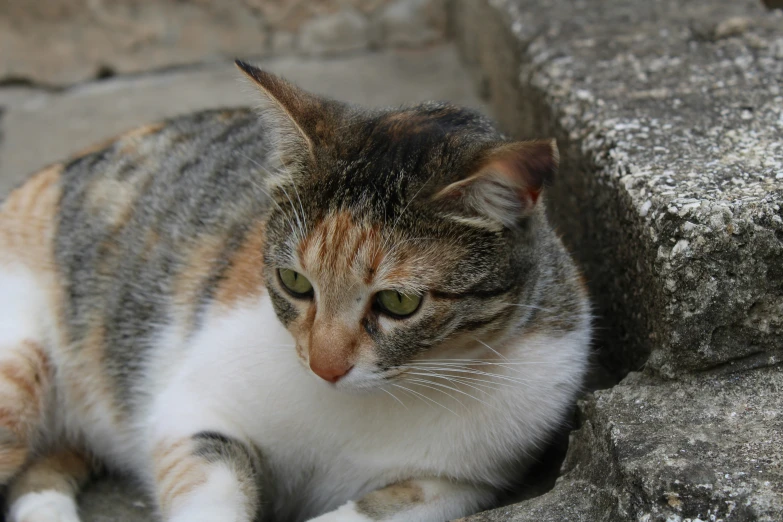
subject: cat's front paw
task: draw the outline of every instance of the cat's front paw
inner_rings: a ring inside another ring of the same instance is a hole
[[[75,501],[70,496],[54,491],[42,491],[44,492],[29,493],[22,496],[13,503],[8,514],[8,522],[80,522]]]
[[[374,522],[372,519],[358,511],[354,502],[348,502],[336,510],[324,514],[310,520],[309,522]]]

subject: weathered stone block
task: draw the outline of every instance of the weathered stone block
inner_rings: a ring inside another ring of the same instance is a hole
[[[349,51],[355,51],[367,48],[369,44],[369,22],[365,16],[355,9],[347,8],[330,15],[313,19],[305,23],[301,28],[300,41],[300,49],[307,54],[318,55],[326,55]]]
[[[240,56],[262,56],[270,53],[289,54],[296,51],[300,32],[307,32],[305,47],[312,54],[327,54],[366,48],[369,42],[367,18],[384,18],[388,40],[397,46],[424,45],[443,38],[446,28],[445,0],[379,0],[154,0],[47,0],[43,2],[31,2],[27,0],[6,0],[0,3],[0,80],[27,81],[37,84],[55,86],[67,85],[113,74],[134,73]],[[375,44],[381,43],[380,32],[376,31]],[[394,3],[395,9],[386,9]]]
[[[687,520],[738,522],[750,521],[771,522],[783,520],[783,420],[780,409],[780,391],[783,387],[783,367],[778,366],[735,374],[697,377],[680,382],[665,382],[635,373],[613,389],[598,392],[581,406],[585,424],[574,433],[561,477],[553,490],[535,499],[468,518],[469,522],[538,522],[630,520],[645,522],[681,522]]]
[[[642,367],[669,377],[724,365],[759,366],[777,361],[783,351],[783,93],[780,82],[783,77],[783,13],[767,12],[757,0],[643,1],[502,0],[473,2],[464,0],[456,4],[456,34],[468,62],[480,69],[498,118],[508,131],[519,136],[558,136],[562,151],[561,178],[549,196],[551,215],[584,268],[595,299],[602,348],[599,360],[617,377]]]
[[[258,56],[267,52],[267,34],[263,18],[242,0],[229,0],[218,2],[164,0],[152,2],[129,0],[105,2],[82,0],[48,0],[44,2],[29,2],[25,0],[6,0],[0,4],[0,79],[22,79],[46,85],[61,85],[75,83],[109,73],[134,73],[160,68],[210,61],[242,55]]]
[[[379,46],[407,47],[416,47],[434,42],[443,37],[445,21],[445,6],[442,0],[397,0],[379,11],[373,22],[374,32],[374,39]]]

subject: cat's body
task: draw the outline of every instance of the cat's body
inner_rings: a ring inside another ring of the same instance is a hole
[[[577,271],[548,225],[536,194],[516,208],[493,192],[471,193],[463,169],[474,136],[460,137],[461,127],[472,127],[477,143],[498,140],[484,119],[447,105],[426,105],[412,110],[341,115],[344,106],[317,100],[255,70],[250,71],[280,113],[272,121],[245,110],[210,111],[139,129],[66,164],[48,167],[10,195],[0,211],[0,481],[11,482],[10,499],[13,522],[76,521],[72,497],[89,472],[86,455],[147,482],[164,519],[176,521],[308,520],[320,514],[319,521],[436,520],[461,516],[489,505],[563,419],[584,375],[590,326],[586,296]],[[376,296],[386,288],[418,298],[418,309],[402,319],[377,308]],[[308,293],[287,292],[282,270],[313,279]],[[455,156],[431,150],[441,141],[462,151]],[[520,213],[521,226],[504,223],[503,211]],[[550,168],[544,158],[528,165],[532,173]],[[358,126],[348,140],[335,122]],[[503,170],[507,156],[490,155],[494,168]],[[470,203],[470,211],[454,216],[455,207]],[[339,175],[316,174],[314,163]],[[318,142],[333,144],[328,154],[319,150]]]

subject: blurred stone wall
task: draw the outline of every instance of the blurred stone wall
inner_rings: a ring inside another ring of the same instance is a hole
[[[242,57],[266,57],[272,55],[298,55],[323,56],[389,47],[422,47],[444,39],[446,24],[446,0],[21,0],[3,0],[0,4],[0,83],[28,83],[50,86],[62,86],[101,77]]]

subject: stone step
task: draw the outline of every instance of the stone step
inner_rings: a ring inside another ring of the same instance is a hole
[[[581,404],[582,428],[573,433],[561,476],[552,491],[533,499],[467,518],[471,522],[507,521],[528,522],[631,520],[651,522],[783,520],[783,463],[780,416],[783,342],[783,12],[769,12],[756,0],[629,0],[457,0],[453,11],[454,34],[468,64],[474,69],[498,119],[509,133],[523,137],[557,136],[562,151],[561,178],[549,195],[550,215],[584,269],[595,303],[598,360],[608,386],[636,369],[617,386],[591,395]]]
[[[467,62],[478,71],[497,117],[509,132],[519,136],[556,135],[562,150],[561,176],[550,196],[551,214],[568,244],[582,264],[594,296],[602,350],[601,361],[617,377],[642,367],[667,377],[719,366],[738,367],[772,364],[783,354],[783,40],[783,11],[766,11],[758,0],[649,1],[645,0],[460,0],[455,7],[455,35]]]
[[[528,502],[495,510],[469,518],[469,522],[596,522],[611,521],[668,522],[695,521],[783,521],[783,424],[780,419],[780,391],[783,387],[783,366],[756,369],[731,380],[719,375],[702,375],[681,381],[665,382],[640,374],[632,374],[618,386],[598,392],[582,404],[583,426],[573,434],[563,473],[553,490]]]

